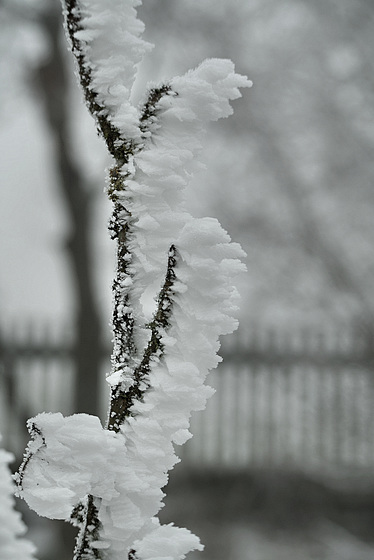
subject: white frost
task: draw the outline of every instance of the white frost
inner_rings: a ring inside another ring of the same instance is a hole
[[[14,486],[8,464],[14,460],[14,456],[0,448],[0,554],[1,560],[13,560],[17,559],[30,560],[34,558],[35,547],[31,542],[21,536],[27,531],[19,513],[14,508],[15,504],[14,495]]]
[[[211,59],[205,61],[196,69],[179,78],[174,78],[170,85],[177,95],[164,95],[158,105],[157,121],[153,126],[152,140],[131,161],[131,179],[126,182],[126,190],[120,194],[120,199],[132,217],[134,232],[129,245],[133,255],[131,272],[134,279],[134,288],[132,292],[132,302],[138,316],[141,316],[142,309],[137,303],[148,286],[155,283],[161,285],[164,277],[169,247],[174,243],[182,258],[183,264],[192,263],[190,255],[197,255],[193,265],[200,266],[196,260],[200,257],[200,265],[204,259],[229,259],[228,266],[232,268],[226,272],[222,281],[231,284],[239,269],[233,260],[244,257],[243,251],[235,244],[229,245],[230,239],[215,219],[195,220],[185,210],[185,190],[193,173],[199,169],[199,155],[201,151],[201,141],[207,122],[228,116],[232,111],[229,101],[240,96],[239,88],[252,85],[245,77],[235,73],[233,63],[228,60]],[[124,166],[124,174],[129,172],[128,166]],[[232,294],[233,310],[236,295]]]
[[[110,547],[112,560],[123,559],[123,550],[130,550],[135,540],[142,544],[145,551],[158,535],[174,535],[178,539],[170,546],[183,551],[187,542],[194,548],[200,548],[197,537],[184,530],[171,527],[163,529],[154,517],[161,507],[163,495],[161,489],[167,482],[167,473],[178,460],[174,453],[170,438],[170,430],[174,433],[176,428],[187,425],[183,415],[178,416],[172,415],[168,434],[151,414],[132,419],[121,434],[103,429],[98,418],[87,414],[76,414],[65,418],[59,413],[42,413],[28,421],[28,427],[33,437],[26,452],[24,467],[17,476],[19,494],[39,515],[51,518],[69,520],[72,510],[89,494],[94,496],[102,525],[101,540],[93,546],[104,549]],[[184,553],[180,552],[176,558],[182,558]]]
[[[138,65],[146,53],[153,49],[152,45],[143,40],[141,36],[144,30],[144,24],[137,18],[136,7],[142,3],[138,0],[79,0],[78,4],[83,16],[82,21],[83,29],[76,32],[75,37],[82,43],[82,51],[90,62],[89,67],[91,72],[93,89],[97,94],[97,102],[105,108],[104,112],[109,119],[122,133],[125,138],[139,140],[140,134],[138,123],[138,111],[130,102],[131,91],[135,80]]]
[[[196,219],[185,210],[185,191],[192,174],[200,168],[201,140],[208,122],[229,116],[232,112],[230,101],[240,97],[239,88],[252,85],[246,78],[236,74],[231,60],[208,59],[195,69],[169,83],[170,91],[160,96],[146,125],[140,126],[139,110],[131,104],[131,92],[136,74],[136,66],[150,47],[141,37],[143,25],[136,17],[137,0],[78,0],[83,16],[83,29],[75,35],[81,42],[87,67],[90,71],[94,90],[107,118],[120,130],[123,141],[131,141],[136,148],[126,164],[121,168],[126,188],[115,193],[120,207],[119,218],[127,228],[128,274],[119,279],[118,290],[128,300],[117,305],[117,317],[122,317],[130,309],[134,310],[136,342],[140,357],[149,337],[141,303],[152,287],[155,297],[164,283],[171,247],[175,248],[176,262],[172,287],[172,303],[168,328],[163,331],[158,328],[164,351],[153,357],[146,390],[141,401],[135,401],[128,417],[117,434],[103,429],[97,417],[81,414],[65,418],[60,414],[41,414],[28,422],[32,438],[18,480],[21,495],[38,514],[68,520],[74,507],[91,494],[101,522],[100,539],[91,546],[100,549],[104,559],[122,560],[130,550],[135,549],[138,560],[182,559],[190,550],[202,548],[198,539],[188,531],[171,526],[160,526],[157,515],[161,507],[169,471],[178,461],[173,444],[182,445],[189,437],[190,412],[203,409],[213,390],[205,384],[206,374],[219,363],[219,336],[235,331],[238,294],[234,286],[235,276],[246,269],[240,260],[245,255],[239,245],[234,243],[216,220],[210,218]],[[132,384],[130,365],[123,363],[108,378],[109,385],[127,390]]]

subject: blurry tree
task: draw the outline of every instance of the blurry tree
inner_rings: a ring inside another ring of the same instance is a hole
[[[99,410],[99,376],[102,357],[102,346],[101,323],[94,291],[94,282],[92,262],[91,219],[95,190],[77,159],[72,138],[71,86],[63,34],[60,2],[35,2],[33,6],[26,2],[4,2],[0,4],[4,21],[14,29],[20,26],[37,27],[44,40],[45,52],[34,63],[24,70],[24,78],[31,94],[37,97],[42,109],[41,113],[50,136],[53,164],[56,169],[57,185],[61,191],[69,219],[70,229],[65,245],[71,268],[74,289],[75,309],[75,319],[73,323],[75,330],[73,354],[77,373],[76,377],[75,400],[73,407],[75,411],[97,414]]]

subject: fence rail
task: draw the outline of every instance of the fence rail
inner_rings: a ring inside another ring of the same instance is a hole
[[[223,364],[210,375],[209,382],[216,390],[216,395],[210,400],[206,411],[194,414],[192,420],[193,439],[180,450],[185,465],[201,468],[208,467],[238,468],[271,466],[321,472],[327,469],[372,469],[374,465],[374,369],[371,339],[352,330],[321,330],[303,329],[294,333],[258,328],[252,332],[232,337],[222,346]],[[71,413],[75,371],[71,336],[48,329],[30,328],[21,333],[16,329],[2,333],[0,351],[0,422],[6,445],[16,453],[23,447],[25,437],[23,428],[26,418],[44,410]],[[108,403],[104,372],[109,368],[109,349],[103,348],[103,417]]]

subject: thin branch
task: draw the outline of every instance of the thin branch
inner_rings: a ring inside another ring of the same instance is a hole
[[[116,275],[112,284],[113,302],[113,310],[112,323],[114,338],[114,344],[112,358],[112,372],[117,371],[119,366],[130,365],[132,359],[137,353],[133,335],[135,322],[130,303],[130,298],[129,293],[130,287],[126,285],[126,279],[130,277],[129,266],[131,264],[132,256],[128,246],[128,239],[131,215],[118,200],[118,192],[125,190],[125,180],[119,166],[114,166],[110,171],[110,176],[111,182],[109,196],[114,203],[114,210],[109,225],[109,231],[113,240],[117,240],[116,258],[117,266]]]
[[[19,489],[22,489],[22,485],[25,471],[30,461],[39,450],[40,448],[35,452],[31,452],[29,447],[26,452],[22,463],[19,468],[18,472],[16,476],[16,483]],[[34,422],[28,421],[27,426],[30,434],[32,438],[37,437],[35,436],[40,436],[42,440],[42,446],[46,447],[46,442],[44,437],[41,431]]]
[[[134,383],[127,392],[121,391],[120,386],[112,390],[111,403],[106,429],[119,432],[121,426],[130,414],[130,409],[135,400],[141,400],[149,386],[147,378],[150,372],[153,360],[162,358],[164,347],[161,340],[163,332],[170,326],[170,318],[173,302],[173,288],[175,280],[175,268],[177,264],[177,250],[173,244],[169,251],[167,269],[164,283],[159,294],[157,308],[152,321],[148,326],[151,331],[151,336],[140,363],[133,373]],[[87,499],[87,505],[80,504],[74,511],[71,517],[73,524],[79,526],[80,530],[75,551],[74,560],[90,560],[93,556],[86,555],[92,550],[96,560],[101,558],[99,550],[90,548],[90,544],[99,538],[100,523],[98,519],[98,511],[94,501],[94,497],[90,495]],[[135,550],[129,552],[129,559],[136,560]]]
[[[76,59],[80,81],[88,108],[98,124],[98,132],[103,136],[109,152],[117,162],[110,171],[110,184],[108,190],[108,195],[114,206],[112,217],[109,226],[111,237],[117,241],[117,273],[112,285],[114,302],[112,322],[114,339],[112,359],[112,373],[129,366],[132,371],[133,383],[126,393],[118,386],[112,389],[110,411],[106,429],[118,432],[130,413],[130,409],[136,399],[142,399],[145,391],[149,386],[147,380],[153,359],[163,354],[162,333],[168,326],[172,306],[173,284],[175,279],[176,249],[172,244],[169,253],[165,281],[159,295],[157,308],[153,320],[148,326],[151,331],[151,336],[140,363],[136,361],[138,352],[134,340],[135,319],[131,308],[130,295],[130,283],[125,281],[130,277],[129,268],[132,258],[128,245],[128,241],[131,230],[131,214],[122,204],[120,193],[126,189],[126,180],[130,175],[125,166],[134,154],[144,148],[145,142],[138,145],[121,137],[121,133],[107,118],[104,107],[97,102],[97,94],[92,87],[92,71],[84,56],[81,42],[76,38],[76,32],[83,29],[81,21],[82,17],[77,0],[65,0],[65,23],[71,43],[72,51]],[[88,558],[101,558],[100,550],[91,548],[90,543],[97,539],[100,527],[97,510],[93,496],[88,496],[86,505],[81,504],[72,514],[72,522],[80,527],[74,560],[84,560]],[[163,95],[178,95],[167,85],[163,85],[158,88],[151,89],[139,117],[139,128],[144,141],[150,138],[152,125],[157,114],[157,106]],[[135,559],[135,550],[129,552],[129,559]]]
[[[140,128],[143,133],[149,132],[149,128],[157,114],[157,105],[164,95],[177,95],[177,93],[172,90],[170,85],[164,84],[159,87],[150,89],[147,100],[144,105],[141,112],[140,121]]]
[[[133,142],[122,138],[119,130],[110,122],[105,114],[105,107],[97,102],[97,94],[92,87],[92,75],[91,70],[85,59],[83,52],[82,44],[76,36],[77,32],[83,30],[81,22],[82,17],[77,0],[65,0],[65,17],[66,27],[71,43],[71,48],[77,62],[78,70],[81,86],[83,90],[88,109],[97,122],[98,127],[98,131],[103,137],[105,141],[109,152],[117,162],[126,163],[129,161],[129,156],[134,154],[135,147]]]
[[[121,390],[120,384],[112,390],[111,405],[107,425],[107,429],[118,432],[125,419],[131,414],[130,409],[136,400],[142,400],[145,393],[149,386],[148,378],[153,361],[162,357],[164,351],[164,347],[162,343],[162,334],[170,325],[170,318],[173,302],[173,287],[175,280],[175,268],[177,264],[177,250],[173,244],[169,251],[166,275],[165,280],[158,297],[158,304],[152,322],[147,326],[151,331],[151,336],[140,363],[134,370],[132,375],[133,381],[133,385],[126,391]]]
[[[99,538],[100,523],[98,519],[98,510],[94,502],[94,497],[88,494],[86,504],[80,503],[74,510],[71,516],[71,520],[72,524],[78,526],[80,529],[79,535],[77,539],[73,560],[92,560],[93,558],[96,560],[101,560],[102,556],[100,550],[91,546],[93,542],[98,540]]]

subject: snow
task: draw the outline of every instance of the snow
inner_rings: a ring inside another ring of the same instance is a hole
[[[96,0],[80,0],[79,5],[82,16],[82,30],[75,32],[75,38],[81,42],[82,51],[89,62],[89,68],[91,73],[93,90],[97,93],[97,101],[103,108],[104,113],[109,119],[121,132],[123,136],[129,139],[140,140],[140,133],[138,123],[138,111],[130,101],[131,92],[135,79],[138,65],[141,61],[145,53],[152,49],[152,45],[141,38],[145,26],[137,17],[135,8],[141,3],[136,0],[112,0],[108,1]]]
[[[199,155],[202,148],[201,143],[206,123],[229,115],[232,111],[229,101],[240,96],[239,87],[251,86],[251,82],[234,72],[234,66],[231,61],[213,59],[205,61],[196,69],[179,78],[174,78],[170,85],[178,95],[163,95],[157,106],[157,125],[153,123],[151,140],[146,141],[144,148],[131,159],[131,163],[123,168],[123,176],[130,177],[126,181],[126,190],[118,193],[119,200],[131,215],[131,222],[135,232],[129,244],[133,256],[130,272],[134,280],[134,289],[131,296],[133,307],[138,317],[143,311],[138,304],[147,286],[154,284],[159,287],[163,282],[168,251],[171,245],[175,243],[184,264],[190,259],[190,254],[199,253],[201,265],[204,253],[207,259],[227,258],[233,276],[240,271],[233,260],[244,257],[244,253],[235,244],[229,245],[229,237],[215,220],[206,218],[204,222],[192,218],[185,208],[185,190],[193,174],[200,169]],[[193,266],[200,266],[195,259]]]
[[[24,463],[16,477],[19,488],[19,494],[38,515],[54,519],[69,519],[73,509],[90,494],[94,496],[99,509],[99,518],[102,524],[101,540],[94,547],[101,548],[111,547],[113,558],[122,558],[125,547],[129,549],[136,540],[146,552],[159,534],[164,539],[174,535],[177,539],[170,545],[177,554],[174,558],[183,558],[185,547],[201,548],[196,537],[185,530],[170,526],[160,527],[158,521],[152,517],[160,510],[163,494],[160,488],[167,483],[166,473],[177,460],[168,437],[152,415],[140,415],[131,419],[121,435],[102,428],[98,417],[80,413],[65,418],[59,413],[42,413],[27,422],[32,439],[27,448]],[[169,423],[171,432],[182,424],[172,415]],[[183,440],[187,437],[182,432],[175,434],[176,439]],[[144,559],[152,557],[148,551]],[[149,407],[149,402],[143,405]],[[184,426],[185,421],[180,417]]]
[[[34,558],[35,547],[32,543],[23,537],[24,533],[27,531],[19,513],[14,508],[15,504],[14,495],[14,486],[8,464],[14,460],[13,455],[0,448],[0,547],[2,560],[14,560],[18,558],[22,558],[22,560],[30,560]]]
[[[100,537],[92,546],[109,552],[111,560],[119,560],[134,547],[139,560],[179,559],[192,549],[202,550],[199,539],[186,530],[169,525],[161,526],[156,516],[163,505],[163,488],[168,482],[168,473],[179,460],[175,453],[174,444],[181,445],[191,437],[189,430],[191,412],[203,409],[213,390],[204,383],[208,372],[219,363],[219,336],[235,331],[237,325],[238,293],[235,287],[235,277],[246,269],[240,260],[245,255],[238,244],[233,243],[216,219],[209,218],[193,218],[185,208],[185,189],[193,175],[201,166],[198,160],[206,124],[232,114],[230,102],[240,96],[239,88],[252,85],[246,78],[235,73],[233,62],[211,58],[181,77],[174,78],[167,87],[163,84],[145,123],[140,121],[141,111],[131,104],[131,95],[137,65],[150,47],[141,38],[143,26],[136,17],[136,0],[80,0],[82,30],[74,35],[80,41],[85,66],[92,79],[91,86],[104,115],[119,130],[124,144],[134,146],[131,154],[110,171],[116,189],[114,225],[126,231],[127,271],[120,268],[116,280],[115,317],[124,317],[127,312],[134,318],[136,355],[126,364],[114,351],[113,370],[108,377],[110,386],[127,391],[133,382],[130,366],[137,365],[145,354],[150,332],[142,302],[151,287],[156,300],[168,274],[172,273],[167,300],[157,299],[167,313],[167,321],[157,323],[157,335],[164,346],[151,356],[149,372],[139,387],[143,395],[132,403],[129,414],[117,433],[104,429],[98,418],[83,413],[65,417],[60,414],[40,414],[27,422],[32,437],[17,479],[19,494],[39,515],[68,521],[74,508],[92,495],[100,523]]]
[[[175,527],[171,524],[159,526],[149,533],[146,538],[139,542],[135,542],[134,546],[137,553],[143,560],[176,560],[184,558],[187,553],[192,550],[201,550],[204,548],[199,543],[197,538],[185,529]]]

